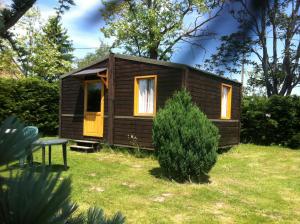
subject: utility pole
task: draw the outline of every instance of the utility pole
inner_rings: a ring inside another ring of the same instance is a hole
[[[245,69],[245,64],[244,66],[245,62],[245,52],[243,52],[242,61],[241,75],[241,79],[242,87],[243,89],[244,83]]]

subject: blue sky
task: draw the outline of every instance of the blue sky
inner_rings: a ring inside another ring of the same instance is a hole
[[[99,40],[104,38],[100,31],[101,18],[98,9],[100,8],[101,4],[99,0],[75,0],[76,6],[72,6],[70,10],[66,12],[63,16],[63,23],[64,27],[68,30],[68,33],[73,42],[75,49],[75,57],[82,58],[87,52],[93,52],[93,49],[80,49],[83,48],[97,48],[99,45]],[[38,0],[36,4],[40,10],[43,18],[45,20],[55,12],[53,8],[57,5],[57,1],[53,0]],[[97,22],[95,18],[99,20]],[[93,20],[90,19],[93,18]]]
[[[81,58],[89,52],[93,52],[99,45],[100,39],[110,44],[112,41],[108,39],[105,39],[99,28],[103,25],[100,14],[101,0],[75,0],[76,6],[72,6],[70,10],[63,15],[63,25],[68,31],[68,33],[73,42],[75,50],[74,54],[76,57]],[[170,61],[187,64],[193,66],[196,64],[203,64],[204,60],[210,57],[211,54],[214,53],[216,48],[220,42],[216,39],[210,39],[202,42],[206,50],[201,49],[197,47],[192,47],[187,44],[183,44],[179,45],[180,51],[177,50]],[[225,16],[221,16],[210,26],[217,34],[221,35],[228,34],[236,29],[236,26],[231,17]],[[50,16],[54,14],[54,7],[57,6],[57,0],[37,0],[36,4],[40,10],[43,18],[45,21]],[[229,78],[235,78],[240,80],[240,76],[232,76]],[[300,95],[300,88],[298,88],[296,92]],[[220,20],[223,23],[219,23]]]
[[[101,0],[75,0],[76,6],[72,6],[70,10],[65,13],[63,17],[63,25],[68,31],[68,33],[73,42],[75,49],[75,57],[82,58],[86,53],[94,51],[91,49],[81,49],[84,48],[94,48],[98,47],[100,38],[106,42],[110,43],[110,39],[105,39],[100,30],[101,25],[103,25],[99,10],[101,6]],[[175,51],[175,52],[171,60],[175,62],[189,64],[189,65],[202,64],[206,58],[208,58],[215,49],[217,40],[211,39],[212,40],[202,41],[205,46],[206,50],[201,49],[197,47],[192,47],[188,44],[183,44],[179,45],[181,51]],[[47,0],[38,0],[37,5],[41,12],[43,19],[46,20],[49,16],[54,14],[54,8],[58,3],[54,0],[51,1]],[[222,30],[217,26],[215,31],[225,34],[225,32],[229,33],[231,30],[227,28],[232,26],[232,21],[226,21],[221,25],[226,29]],[[224,20],[224,18],[219,18],[219,20]],[[180,56],[184,55],[184,57]]]

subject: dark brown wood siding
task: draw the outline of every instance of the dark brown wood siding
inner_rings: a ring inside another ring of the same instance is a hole
[[[64,138],[73,139],[98,139],[93,137],[83,137],[83,125],[84,103],[84,80],[82,79],[76,78],[72,76],[67,76],[61,80],[62,84],[61,85],[61,98],[60,109],[61,115],[60,136]],[[108,111],[107,102],[107,89],[105,89],[104,94],[104,114],[106,115]],[[107,125],[107,119],[105,115],[104,122],[104,136],[101,140],[105,141],[108,128]],[[90,67],[88,68],[101,68],[107,66],[107,60]],[[92,77],[88,79],[93,79]],[[94,79],[97,79],[95,76]]]
[[[198,105],[201,110],[207,115],[209,119],[213,119],[214,124],[218,127],[221,137],[220,142],[220,146],[234,145],[239,143],[239,138],[240,102],[241,98],[240,91],[240,84],[206,74],[200,71],[189,70],[188,75],[187,87],[191,94],[194,102]],[[231,121],[221,120],[221,87],[222,83],[232,85],[232,94]]]
[[[105,88],[105,96],[104,109],[105,113],[104,124],[104,137],[99,140],[107,141],[109,127],[113,135],[113,144],[117,145],[138,146],[145,148],[152,148],[152,129],[153,117],[134,117],[134,76],[157,75],[157,110],[164,105],[167,99],[171,97],[175,90],[179,90],[184,84],[190,92],[194,101],[200,108],[214,123],[219,129],[221,137],[220,142],[220,146],[234,145],[239,143],[240,117],[240,102],[241,98],[240,89],[240,85],[234,82],[216,77],[191,69],[186,69],[160,65],[120,58],[116,57],[112,67],[114,71],[114,98],[110,100],[114,109],[113,122],[113,128],[108,126],[109,115],[108,106],[108,90]],[[98,139],[96,138],[83,136],[83,117],[84,103],[83,80],[69,76],[62,79],[61,106],[61,120],[60,131],[61,137],[72,139]],[[232,85],[232,115],[231,120],[220,120],[221,106],[221,84],[224,83]],[[107,60],[89,67],[92,68],[100,68],[109,66]],[[129,137],[134,135],[137,139],[134,143]]]
[[[128,135],[133,135],[137,137],[137,142],[141,147],[152,148],[152,118],[136,117],[133,116],[134,98],[134,76],[153,75],[157,75],[157,110],[164,105],[165,101],[172,96],[175,91],[181,88],[182,84],[182,70],[177,68],[172,68],[164,66],[150,64],[134,61],[124,59],[116,58],[115,65],[115,106],[114,133],[114,144],[127,145],[131,145]]]
[[[239,144],[239,133],[240,129],[239,128],[240,122],[238,121],[213,121],[214,124],[218,127],[220,136],[219,147],[230,146],[234,145]]]

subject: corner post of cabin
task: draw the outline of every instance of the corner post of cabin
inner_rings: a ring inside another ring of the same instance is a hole
[[[185,67],[183,68],[182,69],[182,88],[186,88],[184,89],[188,90],[188,77],[189,69]]]
[[[58,134],[60,138],[61,136],[62,121],[61,117],[62,113],[61,113],[62,97],[62,78],[60,78],[59,81],[59,127]]]
[[[114,80],[115,72],[115,57],[113,53],[112,52],[109,56],[108,65],[108,139],[107,139],[109,144],[112,145],[113,145],[114,141],[113,139],[114,129],[114,108],[115,88],[115,84]]]

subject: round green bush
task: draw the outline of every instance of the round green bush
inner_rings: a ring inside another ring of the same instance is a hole
[[[217,158],[217,152],[219,136],[217,127],[210,122],[208,119],[192,101],[190,94],[186,90],[182,90],[175,93],[172,98],[168,100],[163,108],[159,110],[153,124],[153,139],[156,155],[163,173],[169,177],[183,181],[186,180],[192,180],[201,181],[205,177],[207,177],[208,173],[216,162]]]
[[[293,149],[300,149],[300,132],[296,134],[291,137],[292,138],[288,140],[287,146]]]

